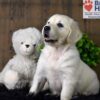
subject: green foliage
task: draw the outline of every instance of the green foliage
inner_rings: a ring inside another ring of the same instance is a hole
[[[97,47],[92,40],[89,39],[87,35],[83,35],[82,39],[80,39],[80,41],[76,44],[78,45],[76,45],[80,53],[80,56],[82,60],[90,66],[96,66],[99,62],[100,64],[100,47]]]
[[[42,48],[43,50],[44,45],[45,44],[41,43],[37,45],[36,48],[36,53],[37,51],[36,56],[37,56],[35,60],[38,61]]]
[[[44,44],[42,43],[40,44],[36,47],[36,51],[39,53],[40,53],[44,46]]]

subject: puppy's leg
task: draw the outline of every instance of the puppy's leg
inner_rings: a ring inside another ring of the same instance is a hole
[[[17,83],[19,79],[18,74],[17,72],[12,70],[7,70],[9,71],[5,72],[4,78],[4,82],[5,86],[9,89],[14,89],[16,84]]]
[[[33,93],[35,95],[36,94],[43,88],[46,81],[46,79],[41,75],[36,73],[34,77],[34,79],[32,83],[31,89],[30,89],[29,93]]]
[[[61,96],[61,100],[71,100],[74,90],[75,84],[74,82],[70,82],[69,80],[64,82],[63,81],[62,87]]]
[[[85,95],[91,95],[91,94],[95,95],[99,93],[99,85],[100,85],[98,80],[96,76],[95,79],[92,81],[91,82],[87,88],[83,93]]]

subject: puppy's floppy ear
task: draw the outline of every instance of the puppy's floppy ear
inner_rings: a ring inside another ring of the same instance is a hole
[[[67,42],[73,44],[74,44],[79,41],[82,36],[82,33],[79,28],[78,23],[73,20],[72,21],[70,27],[70,33],[68,35]]]

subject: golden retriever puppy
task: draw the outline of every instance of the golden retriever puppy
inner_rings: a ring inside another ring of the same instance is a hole
[[[78,51],[75,45],[78,40],[82,37],[82,34],[76,22],[71,18],[67,16],[58,14],[55,14],[48,20],[46,24],[43,28],[42,33],[44,39],[45,45],[44,49],[43,49],[37,65],[37,68],[32,85],[30,91],[30,93],[36,94],[37,93],[43,88],[45,83],[47,82],[52,93],[58,95],[60,95],[61,99],[62,100],[70,100],[74,94],[78,93],[86,95],[95,94],[97,94],[99,91],[99,82],[96,73],[86,64],[80,59],[80,56]]]

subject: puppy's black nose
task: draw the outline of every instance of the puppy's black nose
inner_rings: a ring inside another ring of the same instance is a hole
[[[44,37],[47,38],[49,37],[50,26],[45,26],[44,29]]]
[[[29,48],[30,45],[26,44],[26,46],[25,44],[26,48]]]
[[[50,26],[45,26],[44,29],[45,33],[46,32],[50,31]]]

